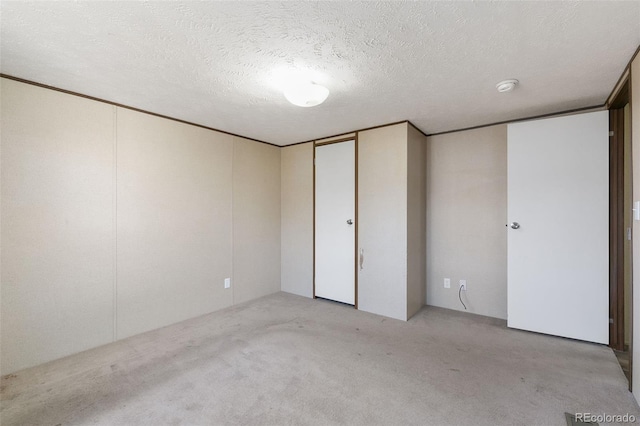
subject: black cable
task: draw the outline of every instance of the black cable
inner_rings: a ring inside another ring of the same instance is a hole
[[[459,289],[459,299],[462,304],[463,305],[465,310],[467,310],[467,308],[463,301],[462,302],[461,296],[462,286],[460,286]]]

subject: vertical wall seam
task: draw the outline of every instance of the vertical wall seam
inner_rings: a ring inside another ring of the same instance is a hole
[[[283,270],[284,272],[283,263],[285,257],[283,251],[283,233],[284,227],[283,220],[284,202],[283,179],[283,166],[284,162],[283,160],[284,150],[279,149],[280,163],[280,292],[284,291],[283,286]]]
[[[277,151],[278,155],[278,178],[279,200],[279,221],[278,219],[279,227],[278,237],[279,245],[279,270],[278,274],[279,286],[279,291],[282,291],[282,226],[282,149],[278,147]]]
[[[406,125],[405,140],[406,150],[405,161],[407,181],[405,191],[405,203],[406,207],[405,218],[406,221],[405,226],[406,241],[405,242],[405,269],[406,273],[405,286],[405,320],[409,320],[409,310],[410,308],[409,303],[410,293],[409,286],[411,286],[409,272],[411,270],[412,264],[410,266],[410,218],[409,205],[411,178],[411,163],[409,159],[410,155],[410,129],[409,124]]]
[[[115,105],[113,108],[113,194],[112,198],[113,202],[113,341],[117,341],[118,337],[117,329],[118,323],[118,308],[117,304],[118,296],[118,274],[117,239],[118,235],[117,220],[117,216],[118,212],[117,207],[117,200],[118,191],[117,180],[117,174],[118,170],[117,165],[117,137],[118,119],[117,108]]]
[[[235,281],[235,239],[234,230],[235,226],[234,207],[234,201],[236,185],[235,178],[236,147],[236,137],[231,137],[232,145],[232,151],[231,174],[231,269],[230,273],[231,281],[232,307],[235,305],[235,288],[237,283]]]

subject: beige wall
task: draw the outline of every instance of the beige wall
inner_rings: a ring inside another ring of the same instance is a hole
[[[425,303],[426,284],[426,158],[427,138],[410,124],[407,136],[407,190],[408,194],[407,201],[407,312],[407,319],[419,311]]]
[[[640,307],[640,221],[633,221],[632,233],[633,237],[633,245],[632,249],[633,257],[633,337],[632,341],[635,342],[633,350],[633,392],[636,400],[640,402]],[[631,121],[632,145],[633,201],[640,201],[640,56],[637,55],[631,66]]]
[[[278,148],[1,78],[2,128],[1,294],[2,374],[281,290],[312,297],[312,249],[313,143]],[[364,269],[359,274],[359,309],[404,320],[421,307],[425,292],[420,276],[426,274],[426,302],[430,305],[463,310],[457,298],[457,280],[467,279],[469,312],[506,319],[506,125],[430,137],[421,145],[422,135],[405,122],[400,124],[359,132],[359,247],[364,250]],[[640,128],[640,83],[633,86],[633,128]],[[634,169],[640,170],[640,130],[633,133]],[[418,212],[425,206],[419,195],[426,174],[426,225]],[[640,172],[634,175],[635,200],[640,200]],[[631,77],[640,82],[640,60],[635,59]],[[640,315],[635,315],[635,338],[640,341]],[[224,277],[232,277],[232,289],[223,289]],[[451,289],[443,289],[443,278],[451,278]],[[640,306],[640,291],[634,291],[635,306]],[[417,236],[423,237],[427,228],[426,250]],[[634,251],[639,252],[638,239],[634,239]],[[639,236],[638,222],[634,222],[634,233]]]
[[[427,304],[451,309],[464,310],[458,299],[458,280],[466,279],[469,289],[465,295],[468,312],[505,319],[507,312],[507,239],[505,226],[507,209],[507,139],[506,124],[485,128],[429,137],[427,148]],[[443,285],[444,278],[451,278],[451,289],[445,289]]]
[[[240,303],[272,293],[280,291],[280,249],[281,245],[280,214],[280,168],[281,170],[279,148],[236,137],[234,144],[233,182],[233,273],[234,303]]]
[[[117,108],[117,238],[118,254],[117,309],[118,338],[123,338],[232,305],[232,290],[224,290],[224,277],[231,277],[232,231],[231,200],[233,137],[223,134],[125,109]]]
[[[0,78],[2,118],[1,165],[1,336],[2,375],[191,317],[280,290],[280,148],[274,147],[82,98]],[[233,277],[231,289],[224,289],[225,277]]]
[[[114,334],[114,257],[115,239],[114,216],[114,107],[8,80],[0,79],[2,124],[1,157],[1,264],[1,365],[3,374],[77,352],[112,341]]]
[[[425,304],[425,201],[425,165],[426,137],[407,123],[394,125],[358,132],[358,245],[364,252],[364,269],[358,272],[358,308],[362,310],[403,320],[411,316]],[[282,290],[309,297],[313,296],[313,143],[281,148],[282,173]],[[322,142],[356,136],[351,133],[318,142]]]
[[[358,132],[358,249],[363,250],[364,256],[363,268],[358,275],[358,309],[402,320],[407,320],[407,122],[396,125]]]
[[[281,287],[283,291],[307,297],[313,297],[313,149],[313,142],[281,148],[281,237]]]

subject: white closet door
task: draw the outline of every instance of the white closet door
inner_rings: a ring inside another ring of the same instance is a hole
[[[608,343],[608,278],[608,111],[591,113],[513,124],[508,127],[508,326],[516,328],[599,343]]]
[[[315,296],[355,305],[355,140],[342,142],[315,147]]]

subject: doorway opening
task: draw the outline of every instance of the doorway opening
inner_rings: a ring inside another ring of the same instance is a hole
[[[609,154],[610,162],[610,242],[610,271],[609,276],[610,322],[609,345],[614,351],[629,383],[629,387],[631,391],[632,351],[632,260],[631,246],[632,208],[631,132],[630,101],[630,84],[627,77],[609,108],[610,136]]]

